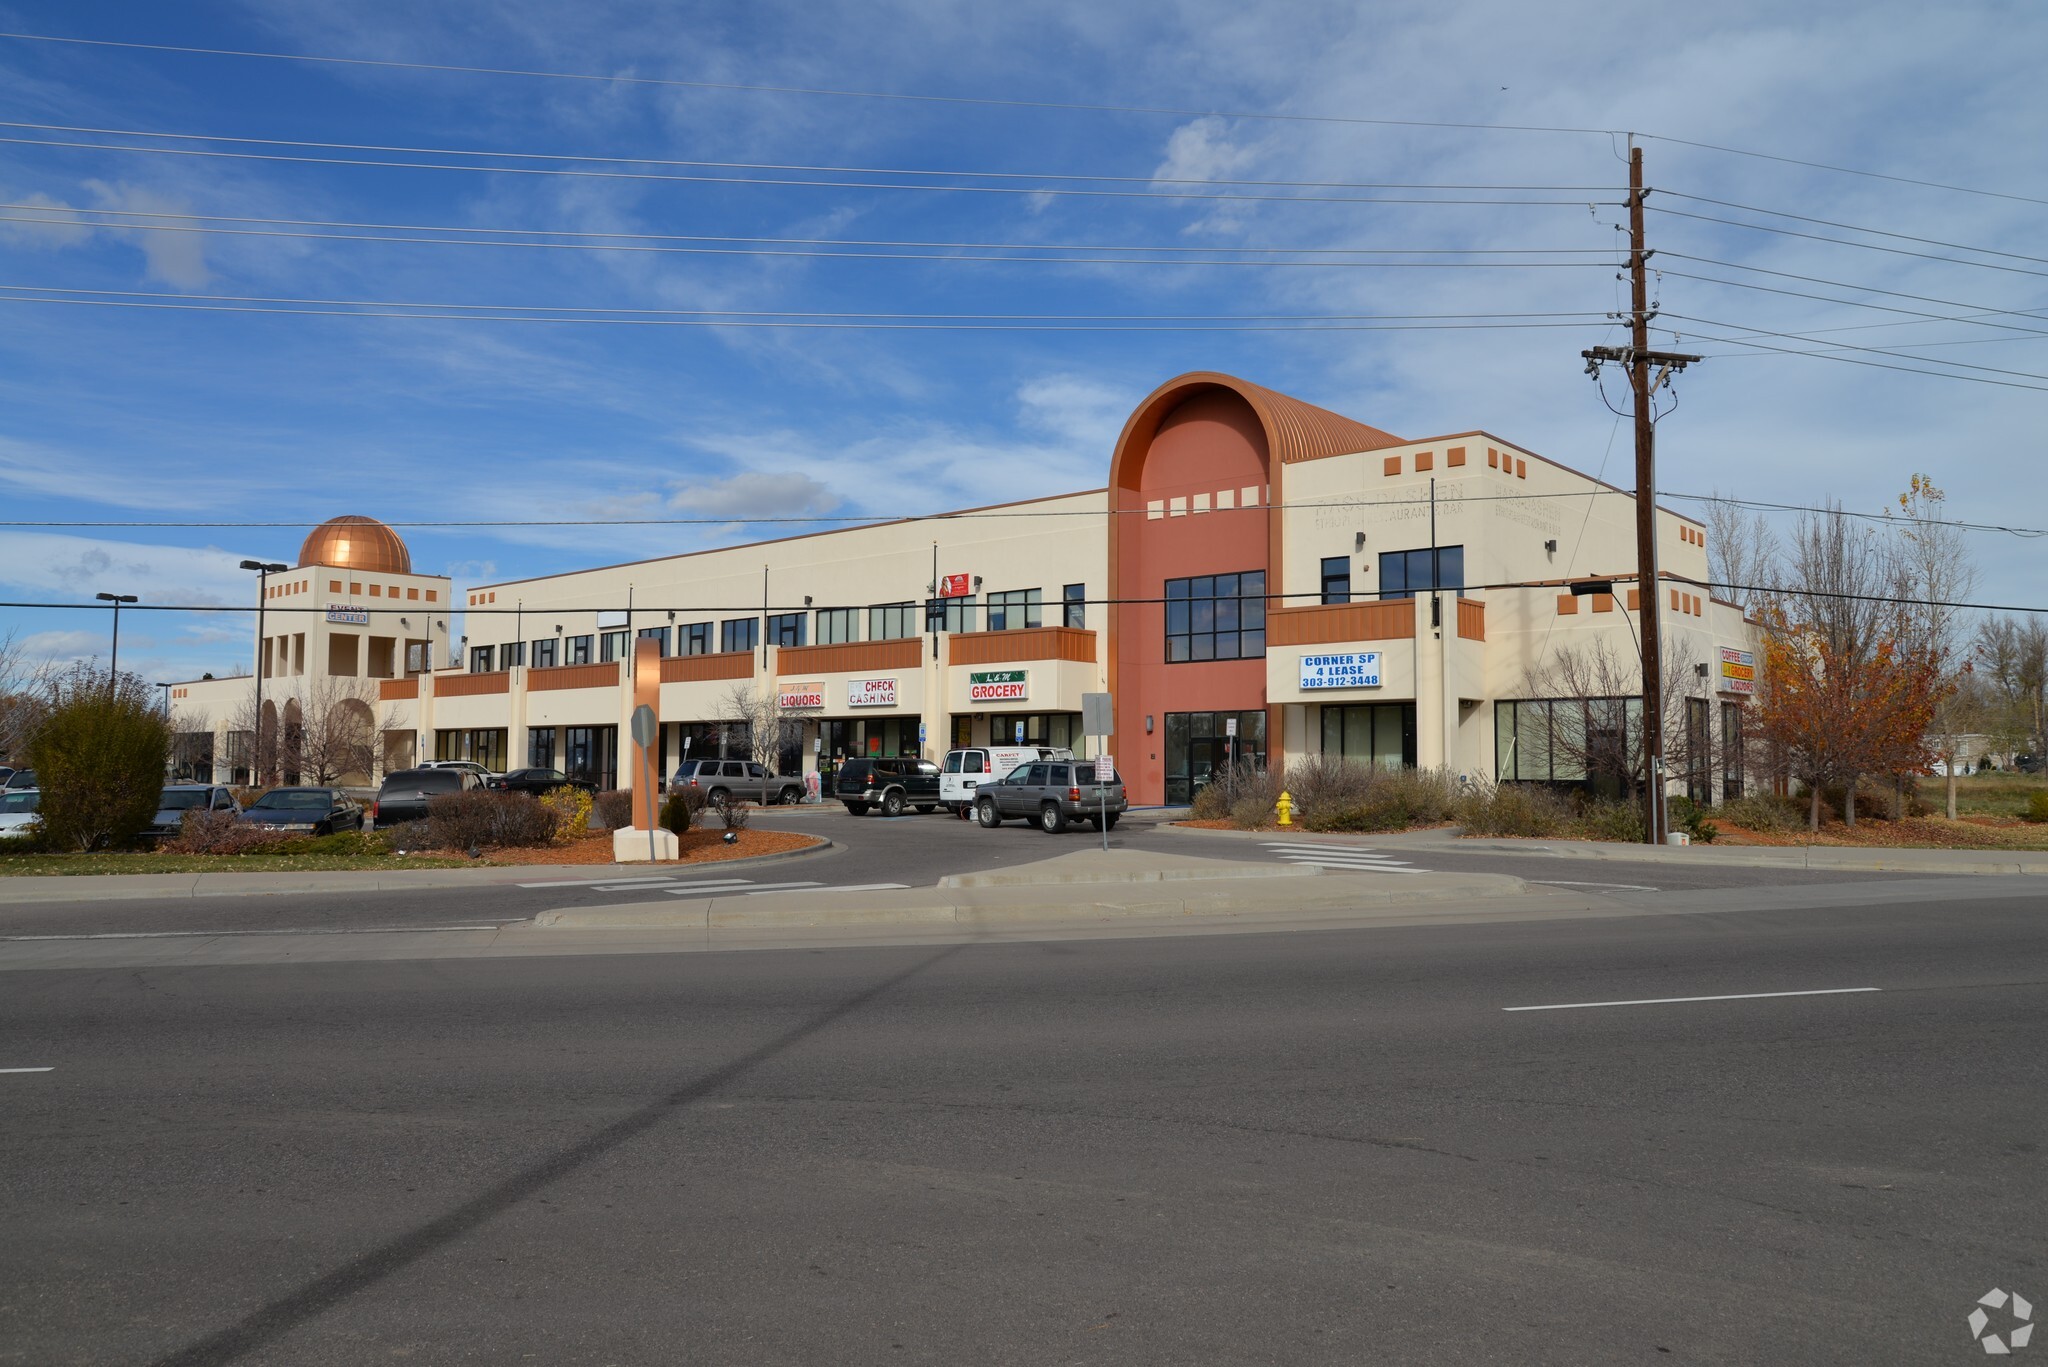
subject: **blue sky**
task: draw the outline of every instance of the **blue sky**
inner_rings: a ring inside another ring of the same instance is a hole
[[[1126,191],[1123,196],[895,190],[644,178],[712,174],[868,182],[917,178],[525,160],[528,168],[606,170],[609,176],[405,169],[0,143],[0,203],[0,253],[0,283],[162,304],[196,295],[538,308],[1123,317],[1541,314],[1560,326],[1435,330],[1015,332],[600,326],[0,303],[0,519],[314,523],[344,511],[391,520],[717,516],[720,526],[404,529],[418,568],[478,583],[777,534],[757,516],[913,514],[1100,485],[1120,422],[1146,391],[1184,369],[1225,369],[1411,438],[1478,427],[1629,484],[1629,442],[1580,370],[1582,347],[1619,338],[1599,316],[1618,305],[1612,189],[1468,194],[1559,203],[1405,204],[1166,199],[1162,179],[1616,187],[1626,178],[1617,137],[955,104],[286,62],[0,39],[0,118],[19,124],[465,151],[1011,174],[938,184]],[[1653,195],[1651,205],[1972,261],[1962,265],[1652,213],[1649,228],[1666,269],[1931,313],[2048,309],[2048,172],[2034,149],[2048,114],[2037,58],[2048,49],[2048,10],[2028,4],[1723,5],[1618,12],[1606,4],[561,4],[310,0],[291,4],[0,4],[7,31],[130,42],[678,80],[1357,118],[1642,130],[1652,187],[2005,253],[1995,257]],[[1665,488],[1878,509],[1918,470],[1932,475],[1964,518],[2043,525],[2043,392],[1751,351],[1701,336],[1857,328],[1827,338],[1987,368],[1959,373],[2048,387],[2044,337],[1666,276],[1655,290],[1680,346],[1715,358],[1683,379],[1659,443]],[[0,597],[77,602],[102,589],[185,603],[252,602],[243,556],[294,560],[302,529],[0,528]],[[226,223],[225,218],[585,233],[644,249],[694,237],[1150,247],[1242,261],[1242,249],[1319,249],[1284,266],[906,260],[351,241],[263,234],[389,232]],[[122,660],[152,678],[185,678],[246,659],[243,618],[127,615]],[[1974,536],[1989,601],[2042,602],[2042,543]],[[104,649],[102,616],[0,609],[0,627],[61,658]],[[1511,268],[1362,266],[1333,247],[1569,251]],[[8,128],[15,139],[392,160],[464,160]],[[1674,138],[2001,193],[1968,194],[1686,146]],[[1361,198],[1446,192],[1235,187],[1237,194]]]

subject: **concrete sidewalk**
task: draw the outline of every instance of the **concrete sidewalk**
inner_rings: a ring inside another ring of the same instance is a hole
[[[830,841],[813,848],[693,864],[485,865],[470,868],[88,875],[33,875],[0,877],[0,906],[33,903],[143,900],[473,888],[548,882],[574,883],[643,877],[651,873],[714,872],[805,858],[838,848]]]
[[[1466,837],[1455,827],[1366,834],[1327,834],[1310,832],[1298,826],[1270,831],[1220,831],[1163,823],[1158,828],[1191,839],[1210,837],[1227,840],[1326,842],[1337,848],[1367,845],[1378,848],[1439,849],[1454,853],[1502,853],[1535,857],[1794,870],[1913,872],[1931,874],[2048,874],[2048,851],[1809,846],[1776,847],[1724,844],[1658,847],[1642,844],[1547,838]]]

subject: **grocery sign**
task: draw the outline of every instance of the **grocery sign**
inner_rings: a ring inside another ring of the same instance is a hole
[[[367,608],[351,605],[329,604],[325,614],[325,620],[330,623],[358,625],[366,626],[370,624],[370,614]]]
[[[894,677],[884,678],[854,679],[847,682],[847,699],[849,707],[895,707],[898,701],[897,681]]]
[[[1381,686],[1381,652],[1303,655],[1299,657],[1299,687],[1304,690]]]
[[[969,694],[971,702],[1018,701],[1028,699],[1028,670],[1015,669],[1011,670],[977,671],[969,673]]]
[[[824,704],[824,688],[821,682],[782,684],[778,691],[778,707],[782,709],[823,708]]]
[[[1753,652],[1723,647],[1720,652],[1721,691],[1740,694],[1753,694],[1755,690],[1755,668]]]

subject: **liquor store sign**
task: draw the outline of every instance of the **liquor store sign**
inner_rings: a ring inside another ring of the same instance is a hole
[[[779,709],[818,709],[824,707],[824,686],[821,682],[785,683],[779,687],[777,696]]]
[[[895,707],[898,703],[897,679],[893,677],[850,679],[847,683],[847,701],[850,708],[873,707]]]
[[[969,696],[971,702],[1021,701],[1029,698],[1029,671],[1024,669],[976,671],[969,673]]]
[[[1339,654],[1305,654],[1299,657],[1299,686],[1303,691],[1345,688],[1376,688],[1381,686],[1381,652],[1363,652]]]
[[[1753,652],[1723,647],[1720,652],[1721,691],[1738,694],[1753,694],[1755,690],[1755,661]]]

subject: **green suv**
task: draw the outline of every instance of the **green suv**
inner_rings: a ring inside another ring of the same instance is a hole
[[[1048,834],[1060,834],[1070,822],[1084,821],[1101,829],[1113,829],[1128,805],[1120,774],[1114,775],[1108,784],[1097,784],[1094,763],[1086,761],[1039,761],[1021,765],[1000,781],[982,784],[976,791],[975,812],[979,825],[990,829],[1013,817],[1033,821]]]

